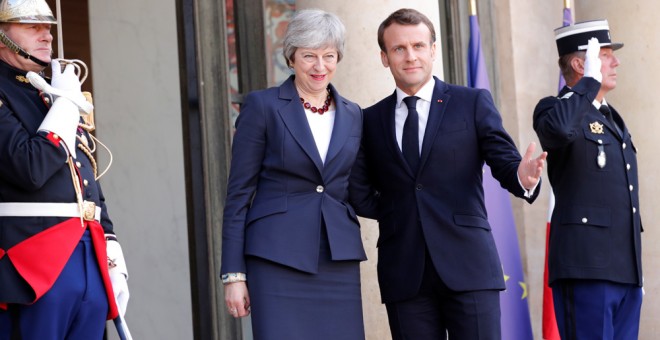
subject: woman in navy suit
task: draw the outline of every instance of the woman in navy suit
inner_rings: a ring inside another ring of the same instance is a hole
[[[319,10],[304,10],[298,12],[288,26],[284,42],[284,57],[294,74],[280,86],[250,93],[246,97],[236,124],[223,224],[222,263],[221,272],[225,290],[225,300],[229,313],[238,318],[252,313],[253,339],[321,340],[325,339],[364,340],[359,263],[366,259],[361,240],[358,221],[354,211],[348,203],[348,178],[359,148],[362,128],[362,112],[358,105],[342,97],[330,83],[338,63],[343,57],[345,27],[335,15]]]

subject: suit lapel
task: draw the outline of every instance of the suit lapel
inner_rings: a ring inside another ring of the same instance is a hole
[[[292,136],[301,147],[307,155],[314,163],[320,172],[323,167],[323,163],[321,159],[303,108],[300,104],[299,97],[293,83],[293,76],[280,86],[280,99],[289,100],[289,103],[279,109],[278,113]]]
[[[349,109],[343,97],[340,96],[332,85],[330,85],[336,107],[335,118],[330,143],[326,157],[325,164],[329,164],[332,160],[339,152],[343,147],[350,135],[350,132],[357,114]]]
[[[434,77],[435,83],[428,119],[423,141],[420,160],[420,164],[419,168],[422,169],[430,153],[435,139],[440,128],[440,125],[451,96],[446,93],[448,89],[447,85],[440,80]]]

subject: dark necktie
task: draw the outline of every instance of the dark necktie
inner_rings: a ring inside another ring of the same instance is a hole
[[[412,171],[416,174],[417,172],[419,160],[419,124],[418,113],[416,109],[416,104],[418,97],[414,96],[410,96],[403,99],[408,109],[408,114],[404,124],[402,136],[402,152]]]
[[[601,105],[599,109],[599,111],[603,114],[610,124],[614,127],[617,132],[619,136],[622,136],[622,132],[620,128],[615,122],[611,111],[608,105]]]

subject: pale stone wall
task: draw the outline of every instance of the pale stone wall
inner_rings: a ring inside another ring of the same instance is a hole
[[[109,210],[127,262],[131,296],[126,317],[134,339],[193,339],[188,250],[184,166],[175,3],[152,0],[137,1],[123,0],[112,1],[90,0],[89,7],[94,93],[98,129],[97,136],[112,149],[114,156],[112,167],[101,181]],[[107,154],[100,150],[99,156],[101,165],[108,164]],[[109,322],[110,338],[115,339],[114,326]]]

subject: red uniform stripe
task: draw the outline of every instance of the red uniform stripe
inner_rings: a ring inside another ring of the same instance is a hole
[[[545,264],[544,273],[543,294],[542,317],[542,329],[543,339],[548,340],[560,340],[560,337],[556,320],[552,291],[548,284],[549,281],[548,258],[550,230],[550,222],[548,222],[546,232],[546,245]]]
[[[100,223],[95,221],[87,223],[91,232],[92,240],[95,250],[97,261],[104,284],[108,301],[109,308],[107,320],[115,319],[119,314],[108,270],[108,260],[106,246],[105,233]]]

